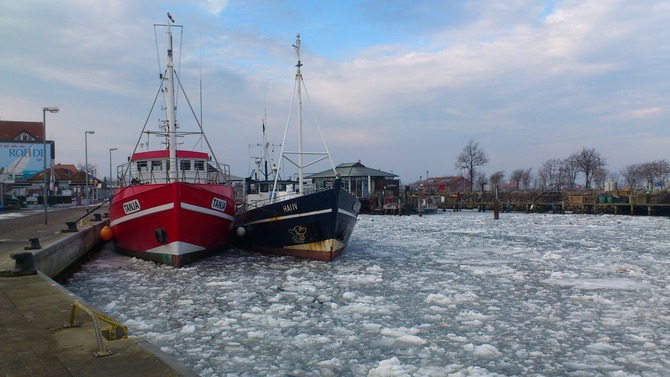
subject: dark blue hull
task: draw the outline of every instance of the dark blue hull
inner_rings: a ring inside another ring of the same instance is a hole
[[[234,242],[239,246],[249,250],[326,261],[331,261],[341,253],[346,246],[355,226],[360,208],[360,201],[350,193],[335,184],[335,188],[301,196],[247,211],[237,216],[235,223]]]

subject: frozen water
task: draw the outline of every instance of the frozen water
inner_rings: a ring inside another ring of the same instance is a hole
[[[336,262],[328,263],[257,254],[235,249],[178,270],[104,251],[72,278],[66,287],[127,325],[131,335],[144,337],[203,376],[290,376],[507,376],[511,375],[630,376],[665,376],[670,368],[670,239],[668,218],[582,215],[504,214],[496,221],[490,212],[448,212],[420,217],[360,216],[346,252]]]

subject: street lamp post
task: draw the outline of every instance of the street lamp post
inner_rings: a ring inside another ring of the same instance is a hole
[[[108,186],[109,194],[110,192],[109,198],[111,198],[112,192],[112,181],[113,183],[112,174],[112,151],[115,151],[119,148],[114,147],[109,149],[110,157],[110,173],[109,177]]]
[[[47,205],[47,176],[46,178],[47,170],[47,166],[46,162],[47,158],[46,143],[46,112],[56,113],[60,111],[58,107],[44,107],[43,110],[43,165],[44,169],[43,174],[43,181],[44,185],[43,190],[43,197],[44,219],[44,224],[46,225],[48,224]]]
[[[87,150],[87,135],[90,134],[94,134],[95,132],[91,130],[87,130],[89,131],[85,131],[85,190],[86,202],[87,208],[90,203],[89,200],[90,196],[89,195],[88,182],[89,178],[88,173],[89,165],[88,167]]]

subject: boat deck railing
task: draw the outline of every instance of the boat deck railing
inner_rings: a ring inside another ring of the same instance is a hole
[[[150,166],[143,167],[139,167],[135,160],[122,165],[117,168],[117,175],[119,178],[119,184],[121,187],[130,185],[147,184],[157,184],[168,183],[174,181],[199,184],[230,184],[230,166],[226,164],[220,164],[217,169],[214,164],[210,163],[201,167],[191,166],[187,169],[178,169],[176,179],[170,179],[168,171],[161,169],[154,169]]]
[[[248,201],[239,204],[238,209],[243,212],[246,211],[262,207],[269,204],[285,201],[297,197],[301,195],[298,192],[290,191],[288,192],[277,192],[272,196],[274,197]],[[303,196],[312,193],[325,190],[326,189],[316,189],[315,187],[311,187],[311,188],[304,190]]]

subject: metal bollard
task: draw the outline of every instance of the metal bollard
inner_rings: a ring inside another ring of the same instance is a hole
[[[40,246],[39,238],[34,237],[29,239],[30,245],[31,246],[28,246],[24,247],[24,250],[32,250],[41,249],[41,244]]]
[[[16,261],[14,270],[12,271],[12,275],[14,276],[33,275],[37,274],[36,270],[35,265],[34,255],[30,252],[20,252],[16,253],[13,253],[9,256]]]
[[[76,222],[66,222],[66,224],[68,228],[65,230],[62,231],[64,232],[78,232],[78,231],[77,227]]]

